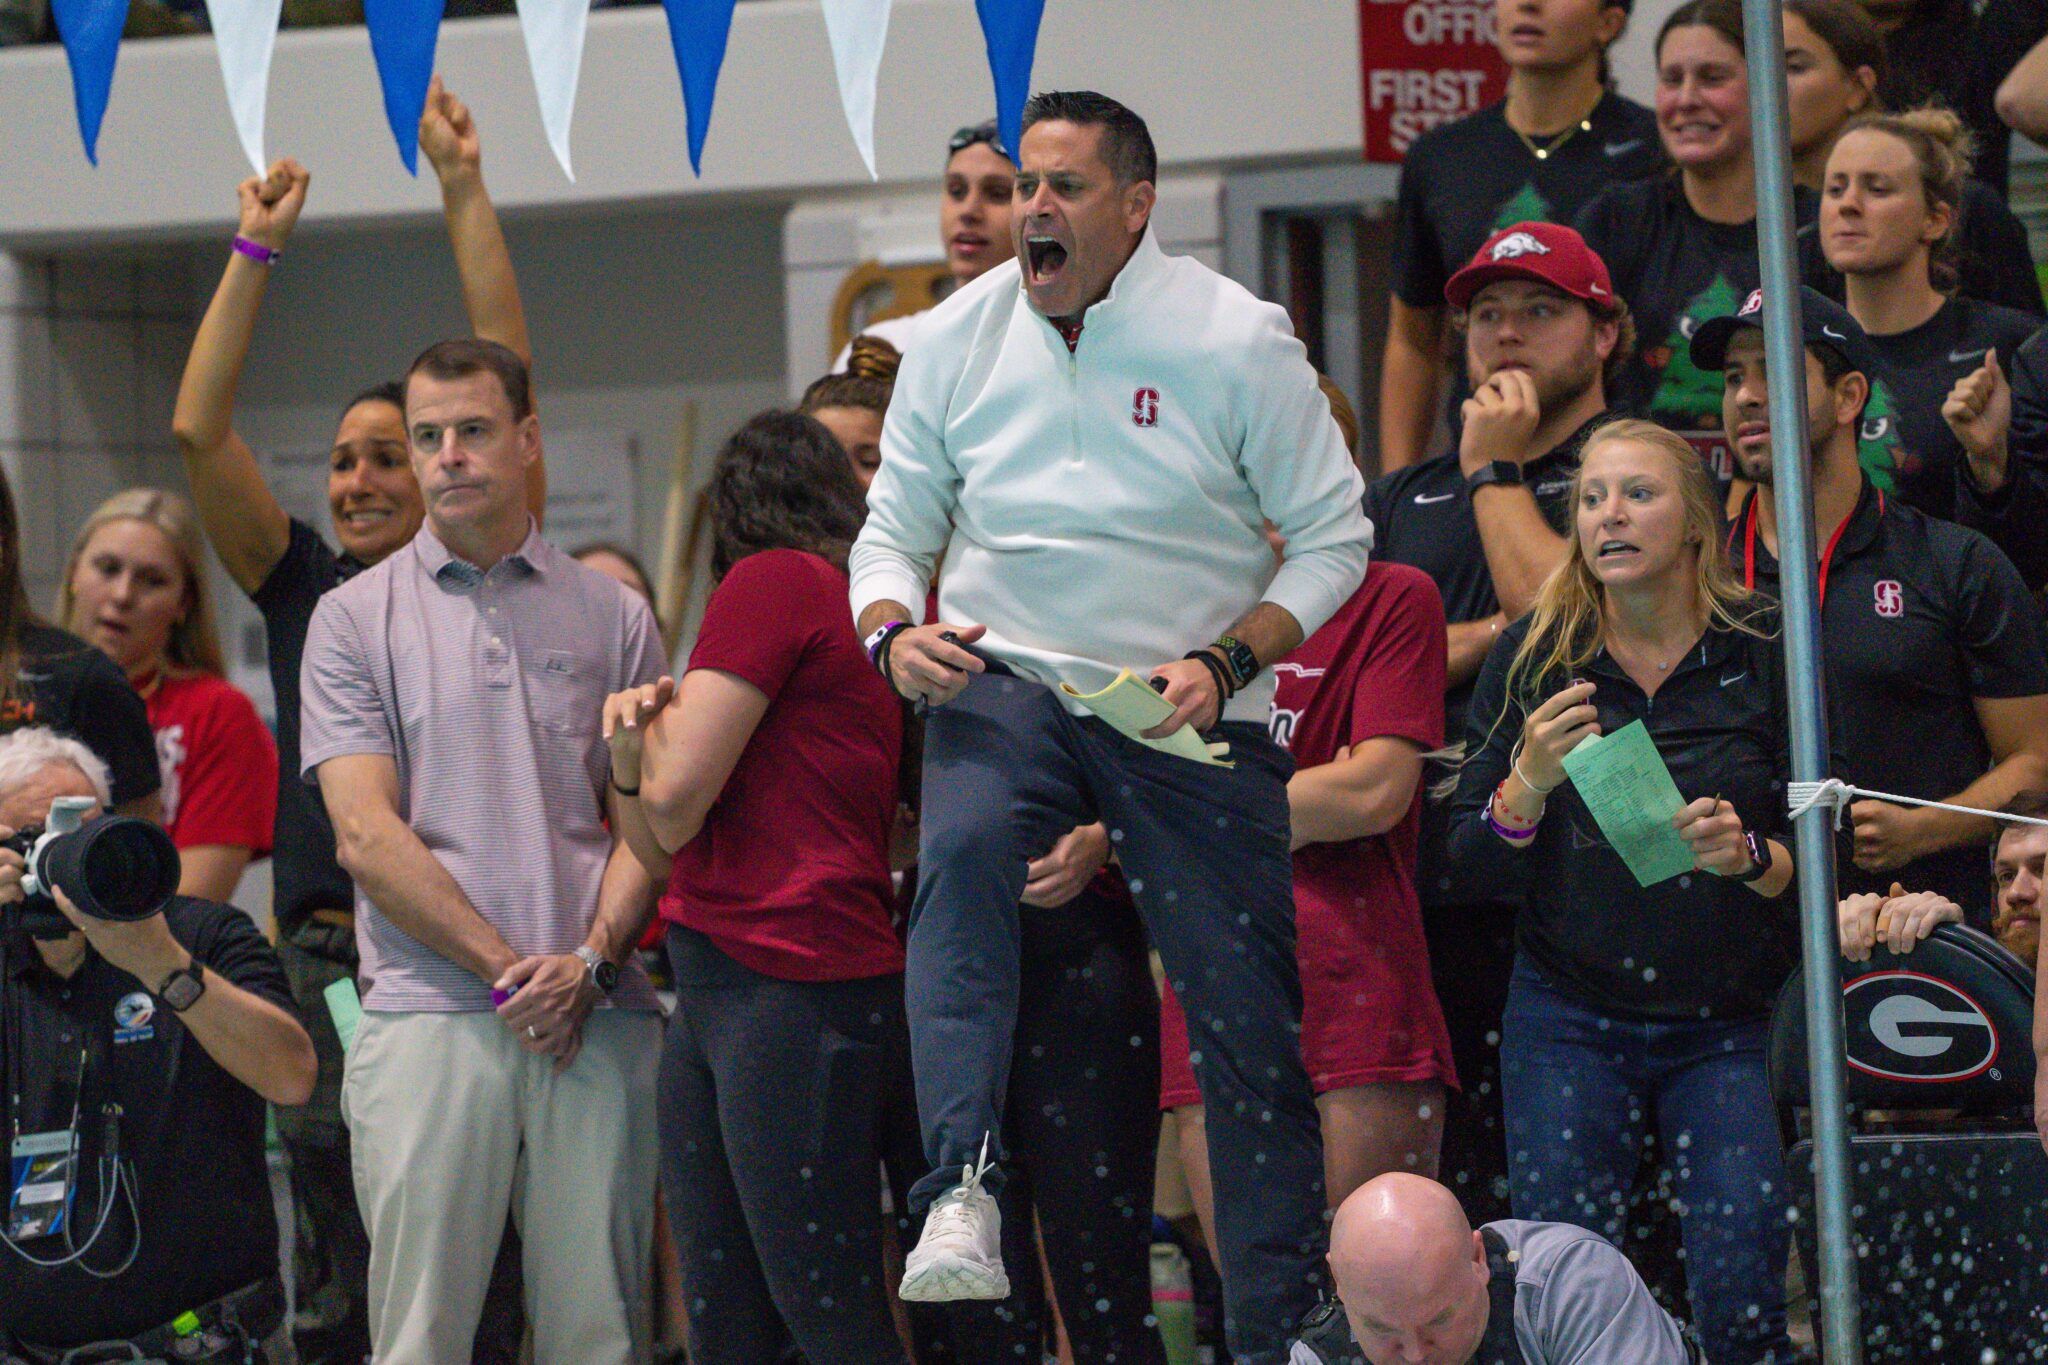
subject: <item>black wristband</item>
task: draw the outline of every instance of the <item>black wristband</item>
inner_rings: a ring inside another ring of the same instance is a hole
[[[1217,684],[1220,700],[1226,702],[1235,695],[1237,689],[1234,682],[1224,664],[1211,650],[1205,649],[1191,652],[1183,657],[1201,662],[1208,667]]]

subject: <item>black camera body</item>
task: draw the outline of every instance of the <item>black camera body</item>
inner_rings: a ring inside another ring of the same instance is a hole
[[[24,929],[37,939],[61,938],[73,928],[56,904],[52,891],[60,889],[83,914],[110,921],[137,921],[158,913],[175,893],[181,871],[181,860],[167,833],[153,823],[131,817],[106,816],[86,823],[84,816],[96,803],[89,797],[57,797],[43,825],[26,827],[1,844],[24,858],[23,902],[0,909],[0,926]]]

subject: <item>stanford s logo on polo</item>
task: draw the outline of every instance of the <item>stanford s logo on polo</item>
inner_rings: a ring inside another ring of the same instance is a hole
[[[1890,619],[1902,617],[1904,613],[1902,586],[1898,580],[1884,579],[1876,582],[1874,586],[1874,608],[1877,616]]]
[[[1550,249],[1528,232],[1513,232],[1494,245],[1489,258],[1496,262],[1528,255],[1550,254]]]
[[[1134,392],[1132,418],[1134,425],[1146,429],[1157,424],[1160,401],[1160,395],[1157,389],[1149,387],[1141,387]]]
[[[1847,1060],[1851,1067],[1875,1077],[1911,1083],[1937,1083],[1968,1079],[1984,1072],[1998,1060],[1999,1044],[1995,1029],[1982,1007],[1956,987],[1934,977],[1911,971],[1882,971],[1862,977],[1846,986],[1843,997]]]

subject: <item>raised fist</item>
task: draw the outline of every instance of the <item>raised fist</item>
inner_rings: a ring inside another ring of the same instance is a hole
[[[304,206],[310,178],[305,168],[294,159],[284,158],[275,162],[264,176],[247,178],[238,187],[239,211],[238,234],[273,250],[282,250]]]
[[[419,144],[440,177],[444,180],[458,171],[475,172],[480,169],[481,149],[475,122],[467,107],[445,88],[437,74],[432,78],[418,130]]]

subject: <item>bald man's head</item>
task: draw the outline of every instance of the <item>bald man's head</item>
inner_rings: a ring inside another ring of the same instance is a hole
[[[1471,1357],[1485,1333],[1488,1313],[1488,1272],[1483,1245],[1451,1191],[1432,1180],[1407,1174],[1387,1174],[1367,1183],[1344,1201],[1333,1221],[1329,1257],[1337,1288],[1355,1337],[1371,1365],[1461,1365]]]

